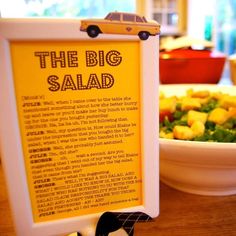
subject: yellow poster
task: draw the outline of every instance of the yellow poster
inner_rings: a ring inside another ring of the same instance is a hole
[[[140,41],[134,41],[45,41],[18,41],[10,43],[14,83],[25,165],[34,221],[39,222],[64,218],[142,205],[142,178],[141,167],[142,163],[141,142],[141,125],[140,112],[141,108],[140,93]]]

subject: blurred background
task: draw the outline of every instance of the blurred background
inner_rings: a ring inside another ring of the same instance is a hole
[[[81,18],[96,17],[103,18],[108,12],[117,10],[118,11],[135,12],[145,16],[149,19],[153,19],[157,21],[161,24],[161,32],[160,41],[161,47],[171,40],[176,39],[183,36],[187,36],[194,39],[207,40],[213,43],[215,49],[223,53],[228,57],[236,53],[236,0],[118,0],[32,0],[0,0],[0,11],[1,17],[59,17],[72,18],[77,17]],[[229,62],[226,60],[222,77],[230,78]]]

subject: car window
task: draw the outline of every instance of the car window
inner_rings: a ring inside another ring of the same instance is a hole
[[[143,22],[142,18],[138,16],[136,16],[136,22]]]
[[[120,14],[118,13],[114,13],[112,14],[110,19],[113,20],[119,21],[120,19]]]
[[[112,14],[110,12],[105,18],[106,20],[110,19]]]
[[[135,20],[135,15],[127,14],[123,14],[123,21],[129,21],[134,22]]]
[[[142,17],[143,21],[143,22],[147,22],[146,18],[144,16]]]

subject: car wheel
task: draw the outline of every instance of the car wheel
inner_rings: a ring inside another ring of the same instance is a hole
[[[140,31],[138,35],[141,40],[147,40],[149,37],[149,33],[145,31],[141,31],[141,33]]]
[[[96,26],[89,26],[87,29],[87,34],[91,37],[93,38],[97,37],[100,31],[98,27]]]

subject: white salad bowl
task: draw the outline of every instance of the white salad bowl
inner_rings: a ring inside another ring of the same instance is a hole
[[[174,140],[159,138],[160,152],[160,178],[162,182],[176,189],[191,193],[203,195],[215,195],[215,196],[236,194],[236,143],[228,143],[206,142],[190,141]],[[232,86],[206,85],[161,85],[160,89],[166,96],[177,95],[175,96],[184,95],[187,89],[192,88],[197,91],[198,90],[221,91],[232,95],[236,95],[236,87]]]

